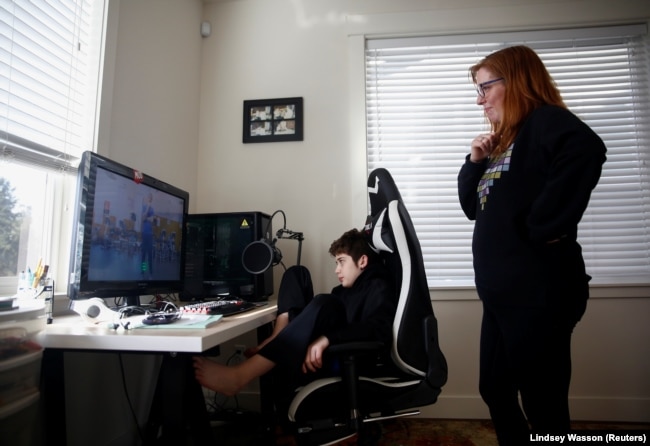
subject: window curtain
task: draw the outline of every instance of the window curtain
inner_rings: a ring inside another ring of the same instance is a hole
[[[595,130],[605,142],[608,152],[602,176],[579,228],[579,240],[583,247],[588,273],[594,277],[592,284],[650,284],[650,110],[648,44],[646,24],[626,26],[475,35],[372,39],[366,40],[367,169],[387,168],[393,175],[411,215],[422,247],[430,287],[451,287],[473,285],[471,242],[473,223],[466,219],[458,203],[456,178],[473,137],[489,128],[480,108],[476,104],[476,94],[468,68],[486,55],[505,46],[524,43],[537,51],[556,81],[569,108]]]

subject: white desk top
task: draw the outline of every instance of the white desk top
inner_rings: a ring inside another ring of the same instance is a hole
[[[277,307],[274,301],[269,304],[247,312],[222,318],[216,325],[203,329],[166,329],[162,328],[148,329],[143,328],[126,330],[121,327],[117,329],[109,329],[106,323],[93,324],[85,322],[79,315],[58,317],[42,331],[36,340],[45,348],[155,352],[184,352],[195,353],[202,352],[261,326],[275,319]]]

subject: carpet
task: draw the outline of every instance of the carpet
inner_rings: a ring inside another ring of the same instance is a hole
[[[399,418],[374,423],[370,423],[373,440],[372,444],[376,446],[499,446],[490,420],[427,419],[419,418]],[[232,446],[260,446],[264,445],[289,446],[296,446],[295,440],[292,436],[283,434],[279,431],[272,434],[268,432],[256,432],[255,425],[259,426],[260,419],[249,419],[245,422],[223,425],[215,429],[216,444]],[[574,422],[571,427],[576,431],[640,431],[650,432],[650,424],[585,422]],[[336,446],[357,446],[357,438],[352,438],[336,443]],[[530,443],[534,445],[540,443]]]
[[[486,420],[452,420],[414,419],[399,419],[384,421],[378,424],[380,428],[379,437],[375,445],[380,446],[395,446],[399,445],[422,446],[498,446],[497,440],[491,422]],[[349,446],[356,445],[356,439],[350,439],[339,443],[340,446]]]
[[[379,423],[380,431],[377,440],[373,444],[377,446],[499,446],[490,420],[450,420],[405,418],[386,421]],[[577,433],[609,432],[613,433],[638,432],[650,433],[650,424],[626,423],[580,422],[572,422],[572,429]],[[357,444],[356,439],[352,438],[338,443],[338,446],[352,446]],[[541,444],[532,441],[530,445]],[[606,444],[595,442],[588,442],[592,444]]]

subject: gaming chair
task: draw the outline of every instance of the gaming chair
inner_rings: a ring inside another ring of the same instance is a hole
[[[393,325],[393,339],[391,351],[392,364],[378,364],[372,376],[359,376],[357,362],[360,355],[373,355],[379,351],[380,345],[364,342],[330,346],[326,353],[338,356],[341,364],[341,376],[316,380],[297,390],[289,408],[289,419],[293,426],[299,444],[329,444],[357,434],[359,444],[367,444],[366,423],[385,419],[418,414],[420,407],[435,403],[447,378],[447,364],[438,342],[437,322],[432,307],[420,246],[412,222],[393,179],[388,171],[380,168],[373,171],[368,180],[370,211],[365,228],[374,249],[379,252],[388,269],[392,272],[396,289],[397,309]]]

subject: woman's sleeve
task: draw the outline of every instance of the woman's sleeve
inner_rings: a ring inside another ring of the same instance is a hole
[[[592,191],[599,181],[603,164],[606,158],[606,148],[601,138],[590,128],[567,110],[562,110],[544,119],[545,125],[537,131],[540,136],[540,149],[546,153],[546,178],[543,187],[533,203],[527,219],[530,241],[544,243],[566,237],[575,238],[577,226],[589,202]]]
[[[471,220],[475,220],[476,216],[478,195],[477,190],[478,184],[487,166],[487,160],[480,163],[474,163],[469,160],[470,155],[467,155],[464,163],[458,175],[458,194],[461,207],[466,216]]]

